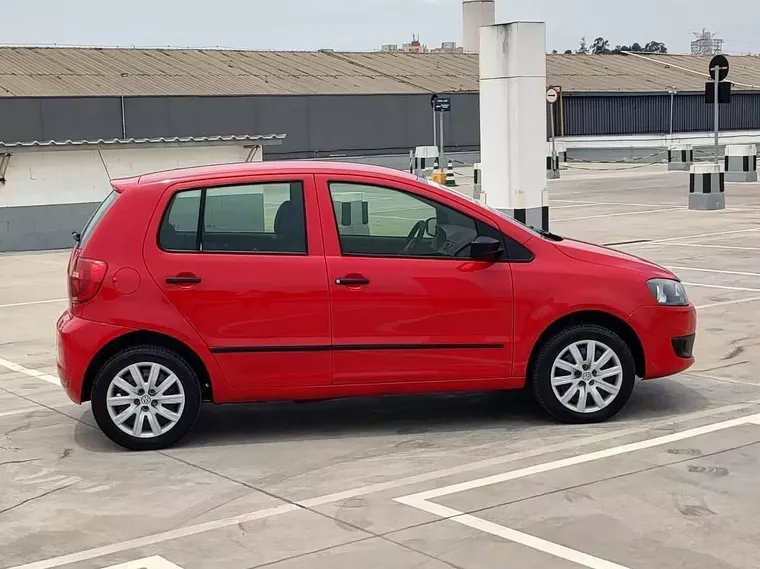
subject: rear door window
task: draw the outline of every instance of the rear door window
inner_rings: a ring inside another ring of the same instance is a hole
[[[89,219],[81,233],[78,246],[83,247],[96,228],[98,224],[115,201],[119,195],[115,190],[112,190],[94,212]]]
[[[163,219],[159,232],[159,246],[166,251],[201,251],[205,253],[274,253],[307,254],[306,227],[303,186],[301,182],[273,182],[219,187],[178,192],[173,198]]]

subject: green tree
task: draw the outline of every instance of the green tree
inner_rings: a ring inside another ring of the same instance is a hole
[[[578,49],[576,52],[577,54],[581,54],[583,55],[588,54],[588,48],[585,36],[581,38],[580,44]]]
[[[593,42],[591,46],[591,53],[599,55],[600,54],[610,54],[609,41],[601,37],[597,37]]]

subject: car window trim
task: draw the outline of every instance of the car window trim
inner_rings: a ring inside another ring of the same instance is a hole
[[[156,245],[159,250],[168,254],[207,254],[222,255],[226,254],[237,255],[295,256],[306,257],[310,256],[309,249],[308,217],[306,210],[306,191],[304,179],[289,179],[252,182],[235,182],[206,186],[181,187],[171,192],[172,194],[163,212],[156,231]],[[222,251],[202,249],[202,236],[204,232],[204,224],[206,192],[211,189],[257,185],[276,184],[278,183],[289,184],[298,183],[301,189],[304,220],[304,237],[305,251]],[[178,194],[191,191],[201,191],[199,207],[198,224],[196,231],[196,245],[194,250],[180,250],[168,249],[162,246],[160,238],[161,229],[170,211],[175,199]]]
[[[463,262],[482,262],[468,257],[447,257],[404,255],[370,254],[364,253],[348,253],[344,251],[330,186],[333,183],[339,183],[361,185],[400,192],[416,199],[429,201],[437,205],[451,209],[477,223],[483,223],[501,236],[502,247],[505,258],[499,259],[491,263],[523,263],[533,261],[511,261],[507,258],[508,252],[505,234],[499,228],[463,212],[459,209],[425,196],[421,196],[413,192],[375,183],[350,181],[331,178],[327,178],[326,183],[331,205],[333,219],[340,252],[342,257],[361,258],[411,259],[416,259]]]

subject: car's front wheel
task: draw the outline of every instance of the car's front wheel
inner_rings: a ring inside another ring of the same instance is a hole
[[[187,434],[192,428],[198,416],[201,403],[200,383],[192,367],[181,357],[172,351],[156,346],[138,346],[124,351],[114,356],[102,367],[95,380],[91,400],[93,414],[101,430],[115,443],[132,450],[156,450],[171,446]]]
[[[571,423],[594,423],[607,420],[619,412],[630,398],[636,380],[634,359],[630,349],[619,335],[604,327],[591,324],[577,324],[560,331],[543,344],[532,367],[531,385],[536,399],[543,408],[560,421]]]

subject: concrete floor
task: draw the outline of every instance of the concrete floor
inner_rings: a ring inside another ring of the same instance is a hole
[[[553,423],[520,393],[367,399],[307,404],[256,405],[205,409],[194,433],[172,451],[131,454],[115,447],[97,430],[88,406],[73,406],[54,383],[54,321],[64,307],[66,252],[0,256],[0,518],[0,568],[152,569],[251,568],[267,565],[279,568],[492,568],[755,568],[760,544],[756,515],[760,496],[756,482],[760,454],[760,185],[727,185],[727,211],[695,212],[686,210],[688,177],[657,166],[614,171],[598,167],[563,171],[563,179],[550,182],[553,232],[600,243],[642,242],[616,247],[676,269],[699,311],[698,362],[688,374],[638,385],[630,404],[615,420],[602,425],[569,427]]]

